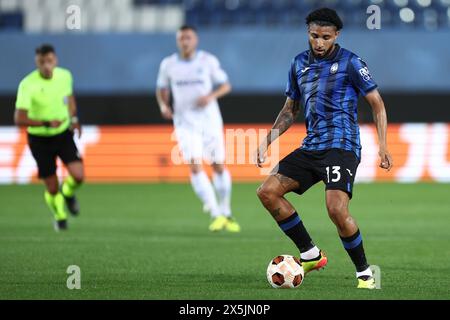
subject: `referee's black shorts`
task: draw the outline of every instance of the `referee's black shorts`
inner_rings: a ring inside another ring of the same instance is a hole
[[[281,174],[299,182],[300,188],[293,191],[301,195],[312,186],[322,180],[326,186],[326,190],[341,190],[345,192],[352,198],[353,189],[353,185],[357,169],[360,161],[354,152],[335,148],[321,151],[307,151],[299,148],[294,151],[281,160],[278,166],[277,173]]]
[[[28,134],[28,142],[33,156],[38,166],[39,178],[43,179],[56,174],[57,167],[56,162],[58,156],[64,164],[70,164],[70,163],[82,160],[73,138],[73,131],[67,130],[64,132],[54,136],[47,137]]]

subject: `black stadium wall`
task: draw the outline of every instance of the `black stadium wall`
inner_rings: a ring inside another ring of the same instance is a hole
[[[138,94],[134,95],[120,95],[96,96],[80,95],[76,97],[79,107],[79,117],[84,124],[100,125],[155,124],[162,124],[167,123],[160,116],[155,97],[151,95]],[[422,93],[413,94],[395,93],[384,93],[383,97],[386,105],[390,123],[417,122],[450,122],[450,94]],[[282,95],[272,95],[232,94],[220,100],[223,117],[226,123],[273,123],[286,98]],[[13,120],[15,97],[11,95],[7,96],[0,96],[0,125],[13,125]],[[361,97],[359,103],[359,122],[367,123],[372,121],[371,109]],[[299,121],[303,120],[302,115]]]

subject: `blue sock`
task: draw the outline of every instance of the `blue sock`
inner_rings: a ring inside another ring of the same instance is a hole
[[[343,245],[345,249],[349,255],[356,268],[357,272],[365,271],[369,266],[367,262],[364,250],[363,245],[362,237],[359,230],[355,234],[349,237],[340,237]]]
[[[304,226],[302,221],[296,211],[291,216],[286,219],[279,222],[278,223],[279,226],[283,231],[295,244],[300,251],[301,252],[305,252],[314,247],[313,243],[310,236]]]

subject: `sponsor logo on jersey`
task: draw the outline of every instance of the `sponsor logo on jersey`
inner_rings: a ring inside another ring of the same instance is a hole
[[[370,80],[371,78],[370,72],[369,71],[367,67],[364,67],[360,69],[359,68],[359,72],[362,77],[366,82]]]
[[[185,86],[196,85],[200,85],[204,84],[204,81],[200,79],[195,79],[191,80],[179,80],[174,83],[178,86]]]
[[[306,67],[300,71],[302,72],[303,73],[310,69],[310,67]]]

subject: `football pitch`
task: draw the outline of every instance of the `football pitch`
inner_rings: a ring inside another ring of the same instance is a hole
[[[301,197],[294,195],[288,196],[298,210],[315,243],[326,252],[330,262],[324,271],[309,273],[299,289],[272,289],[266,279],[265,271],[270,259],[280,254],[298,255],[298,251],[259,203],[255,191],[258,184],[234,184],[232,208],[243,229],[240,234],[212,233],[208,231],[209,217],[201,211],[201,205],[188,184],[86,184],[78,195],[82,211],[80,217],[70,219],[68,232],[58,233],[53,232],[51,219],[43,200],[43,187],[39,185],[23,186],[0,186],[0,299],[299,299],[450,299],[450,184],[357,184],[350,209],[360,226],[369,263],[381,267],[381,290],[357,290],[353,267],[325,210],[323,184],[317,185]],[[81,271],[81,290],[69,290],[65,284],[69,275],[65,272],[70,265],[79,266]]]

